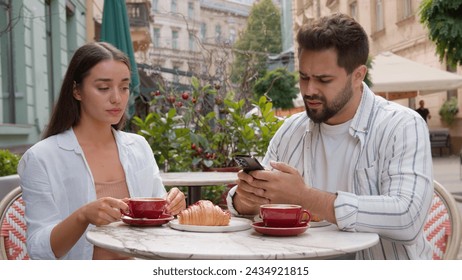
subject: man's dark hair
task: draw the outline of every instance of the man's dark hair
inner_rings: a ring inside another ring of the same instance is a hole
[[[299,55],[303,49],[308,50],[318,51],[330,49],[334,49],[337,53],[338,57],[337,63],[340,67],[345,68],[348,74],[352,73],[355,69],[361,65],[365,65],[367,61],[369,53],[369,46],[368,37],[361,25],[348,15],[336,13],[331,15],[323,17],[301,27],[297,35],[297,40],[299,47],[298,51]]]

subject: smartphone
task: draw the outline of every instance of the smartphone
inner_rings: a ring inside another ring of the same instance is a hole
[[[242,167],[245,172],[247,173],[251,171],[258,170],[264,170],[264,168],[255,157],[248,155],[238,155],[234,157],[235,162],[241,167]]]

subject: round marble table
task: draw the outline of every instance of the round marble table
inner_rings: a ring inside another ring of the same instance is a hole
[[[210,233],[181,231],[170,228],[167,224],[156,227],[133,227],[120,222],[116,222],[106,226],[94,227],[86,233],[86,237],[91,243],[104,248],[136,257],[146,259],[326,259],[336,257],[371,247],[379,242],[379,236],[374,233],[340,232],[335,225],[314,228],[310,228],[305,232],[297,236],[284,237],[266,236],[256,232],[253,228],[240,231],[219,233],[215,232]]]

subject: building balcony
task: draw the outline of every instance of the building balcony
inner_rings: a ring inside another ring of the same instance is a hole
[[[153,20],[150,13],[150,1],[143,1],[141,2],[128,2],[126,3],[130,26],[130,31],[134,49],[135,52],[140,51],[144,52],[147,51],[151,42],[150,25]]]

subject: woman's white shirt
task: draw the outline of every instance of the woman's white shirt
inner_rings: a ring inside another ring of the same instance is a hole
[[[63,133],[49,137],[37,143],[26,152],[21,159],[18,168],[26,209],[25,217],[27,222],[27,247],[28,253],[32,259],[56,259],[51,249],[50,242],[51,231],[56,225],[82,206],[96,199],[94,180],[85,158],[83,151],[78,142],[73,130],[69,129]],[[162,197],[166,192],[160,176],[158,167],[149,144],[142,136],[136,134],[113,130],[114,135],[118,149],[120,161],[123,167],[130,196],[135,197]],[[84,234],[75,245],[62,259],[91,259],[93,254],[93,245],[87,241]]]

